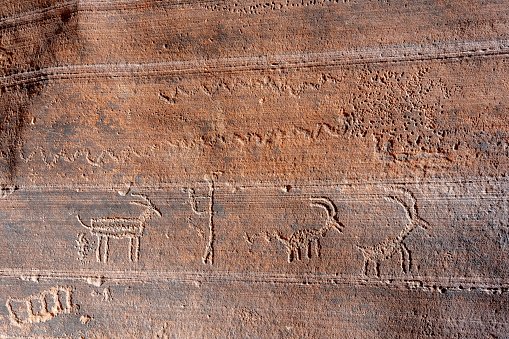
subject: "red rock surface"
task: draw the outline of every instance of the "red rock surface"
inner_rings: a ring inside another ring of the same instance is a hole
[[[508,190],[509,140],[509,4],[505,1],[384,1],[380,0],[172,1],[99,0],[43,1],[0,2],[0,304],[0,334],[5,337],[144,338],[505,338],[509,332],[508,314],[509,262]]]

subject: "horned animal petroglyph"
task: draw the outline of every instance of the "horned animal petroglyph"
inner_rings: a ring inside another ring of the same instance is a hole
[[[139,260],[139,254],[140,238],[143,236],[145,227],[148,220],[151,219],[153,214],[161,217],[161,213],[149,199],[144,194],[139,194],[131,193],[131,196],[143,199],[143,202],[137,201],[131,201],[130,203],[142,206],[146,208],[138,217],[125,218],[115,217],[91,218],[90,225],[86,225],[81,219],[79,215],[76,216],[81,225],[89,230],[92,235],[96,235],[98,240],[97,243],[96,254],[98,262],[108,262],[109,239],[114,238],[118,239],[123,238],[127,238],[130,240],[129,245],[129,260],[135,262]],[[104,239],[104,249],[101,254],[101,247]]]
[[[295,260],[301,260],[303,251],[307,258],[311,258],[312,254],[312,247],[314,246],[316,256],[320,256],[320,237],[324,237],[327,231],[333,229],[341,233],[344,226],[338,219],[337,213],[337,209],[332,200],[326,197],[311,197],[311,206],[319,207],[325,209],[327,213],[327,219],[325,225],[319,228],[305,229],[296,231],[287,238],[283,237],[279,232],[274,232],[273,237],[280,241],[282,244],[286,246],[288,254],[288,262],[292,262]]]
[[[396,237],[388,238],[370,247],[357,246],[364,256],[364,265],[363,271],[365,275],[368,275],[370,263],[374,266],[374,270],[377,277],[380,277],[380,266],[383,261],[390,258],[399,251],[401,252],[401,267],[404,274],[410,271],[412,261],[411,252],[403,241],[415,230],[416,226],[424,229],[428,229],[429,223],[419,217],[414,195],[404,189],[389,193],[385,198],[390,201],[398,204],[403,207],[406,217],[408,221],[406,225]]]

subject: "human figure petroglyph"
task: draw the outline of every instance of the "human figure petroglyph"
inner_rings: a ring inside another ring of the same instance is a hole
[[[326,197],[312,197],[310,206],[325,208],[327,215],[327,219],[325,225],[319,228],[304,229],[293,232],[289,237],[284,237],[278,232],[274,232],[274,235],[268,237],[268,239],[274,238],[280,241],[284,245],[286,246],[288,254],[288,262],[292,262],[295,260],[301,260],[303,252],[307,258],[311,258],[312,254],[312,249],[314,246],[315,253],[318,258],[320,255],[320,237],[324,237],[329,230],[335,229],[338,233],[342,233],[344,225],[338,220],[337,209],[332,200]]]
[[[131,201],[130,203],[142,206],[146,208],[138,217],[122,218],[124,217],[113,217],[91,218],[90,225],[86,225],[81,219],[79,215],[76,216],[81,225],[89,230],[91,234],[97,236],[97,243],[96,254],[98,262],[108,262],[109,239],[114,238],[118,239],[125,238],[129,238],[129,260],[135,262],[139,260],[140,243],[140,239],[143,235],[147,221],[151,219],[154,214],[161,217],[161,213],[149,199],[145,195],[141,194],[131,193],[131,196],[141,198],[144,202],[136,201]],[[101,247],[104,247],[102,254]]]
[[[188,201],[191,206],[192,211],[199,216],[208,215],[208,240],[204,254],[202,258],[203,263],[212,265],[214,261],[214,245],[215,235],[214,212],[214,204],[215,182],[220,173],[215,172],[212,175],[204,177],[208,185],[208,193],[205,195],[197,195],[194,188],[184,188],[183,190],[188,193]],[[200,209],[198,201],[199,198],[208,200],[207,208]]]
[[[9,313],[9,317],[12,323],[18,326],[26,324],[46,322],[54,318],[59,315],[66,313],[70,313],[72,309],[72,302],[71,298],[72,290],[70,287],[54,287],[35,295],[24,298],[8,298],[6,304]]]
[[[412,193],[402,189],[388,194],[385,198],[390,201],[398,204],[403,207],[406,217],[408,221],[406,225],[396,237],[388,238],[370,247],[356,246],[362,253],[364,258],[363,273],[368,276],[370,263],[374,267],[375,275],[380,278],[380,266],[383,261],[390,258],[399,251],[401,254],[401,267],[404,274],[410,271],[412,262],[411,252],[403,241],[418,227],[425,229],[429,228],[429,223],[419,217],[415,198]]]

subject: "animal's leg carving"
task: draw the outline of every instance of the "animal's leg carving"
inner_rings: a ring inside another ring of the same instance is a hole
[[[365,276],[369,276],[370,272],[370,268],[371,266],[374,273],[377,277],[380,277],[380,270],[381,262],[378,260],[373,259],[368,257],[369,258],[365,258],[364,263],[364,274]]]
[[[96,253],[96,257],[98,262],[102,262],[101,246],[102,240],[102,236],[99,234],[97,234],[97,242]]]
[[[380,270],[381,262],[382,261],[379,260],[375,261],[375,273],[378,278],[380,278]]]
[[[406,273],[410,272],[411,268],[411,253],[410,251],[404,242],[401,243],[402,264],[402,269],[404,273]]]
[[[297,255],[297,259],[299,262],[302,258],[302,252],[301,247],[297,245],[295,248],[295,250]]]
[[[19,325],[21,324],[21,320],[18,315],[14,310],[14,308],[12,304],[13,303],[13,299],[12,298],[8,298],[6,304],[8,310],[10,314],[11,319],[15,324]]]
[[[129,256],[131,261],[137,262],[139,258],[140,242],[140,237],[134,236],[132,237],[130,237],[130,246],[129,248],[130,252]]]
[[[303,244],[303,247],[305,247],[305,249],[306,256],[309,260],[312,256],[312,252],[311,254],[312,248],[312,244],[313,242],[314,241],[310,240],[305,244]]]
[[[321,247],[319,239],[314,239],[314,243],[315,253],[317,257],[320,257],[321,249]]]
[[[369,261],[369,260],[365,258],[364,261],[364,275],[368,276],[366,275],[368,275]]]
[[[45,295],[40,298],[41,304],[40,312],[43,317],[46,316],[51,315],[49,314],[53,312],[49,312],[48,307],[48,305],[46,299],[46,295]]]
[[[54,301],[54,313],[59,313],[63,311],[64,309],[62,303],[59,298],[58,291],[51,293],[52,296]]]
[[[134,247],[134,237],[129,237],[129,242],[128,255],[129,261],[133,262],[134,254],[133,255]]]
[[[296,250],[289,247],[287,248],[288,256],[288,262],[290,263],[294,261],[296,255],[295,251]]]
[[[103,262],[107,262],[108,261],[109,247],[109,238],[108,236],[104,236],[104,247]]]
[[[35,314],[33,308],[33,304],[31,299],[30,299],[26,301],[28,315],[28,319],[31,319],[35,317]]]

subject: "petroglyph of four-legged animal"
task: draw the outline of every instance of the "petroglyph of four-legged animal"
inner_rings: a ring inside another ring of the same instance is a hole
[[[131,196],[141,198],[144,202],[136,201],[129,202],[146,208],[138,217],[112,217],[90,218],[90,225],[86,225],[81,219],[79,215],[76,216],[81,225],[89,230],[91,234],[97,236],[97,241],[96,256],[98,262],[108,262],[109,238],[127,238],[130,240],[129,245],[129,260],[136,262],[139,258],[139,254],[140,238],[143,236],[146,223],[154,215],[161,216],[160,212],[148,198],[142,194],[131,193]],[[104,248],[101,254],[101,247],[105,247]]]
[[[313,197],[311,200],[311,206],[324,208],[327,213],[327,218],[324,226],[317,228],[297,230],[287,238],[282,236],[279,232],[275,232],[272,236],[285,245],[288,253],[288,262],[292,262],[295,260],[301,260],[303,252],[307,258],[311,258],[312,254],[312,247],[314,247],[316,256],[320,256],[320,237],[324,237],[327,231],[334,229],[340,233],[341,233],[344,226],[338,219],[337,213],[337,209],[332,200],[326,197]]]
[[[388,238],[370,247],[356,246],[362,252],[364,259],[363,273],[368,276],[370,263],[374,267],[374,271],[377,277],[380,277],[380,266],[383,261],[390,258],[399,251],[401,254],[401,267],[404,274],[410,271],[412,262],[411,253],[404,241],[418,226],[426,230],[429,225],[426,221],[419,217],[414,196],[410,192],[403,190],[399,190],[394,192],[389,193],[386,199],[392,202],[395,202],[403,207],[407,221],[406,225],[396,237]]]
[[[137,218],[108,217],[98,218],[92,218],[88,226],[76,215],[81,225],[89,230],[92,235],[96,235],[98,239],[96,253],[97,261],[105,263],[108,259],[109,238],[126,238],[130,239],[129,256],[130,261],[139,261],[139,244],[146,224],[153,214],[161,216],[160,212],[145,195],[132,193],[131,196],[142,198],[143,202],[133,200],[129,203],[140,205],[146,208]],[[389,238],[371,247],[357,246],[364,256],[363,273],[368,276],[370,265],[373,265],[376,276],[380,276],[380,266],[383,261],[392,257],[395,253],[400,252],[402,269],[405,274],[411,267],[411,253],[404,242],[407,236],[417,227],[428,228],[428,223],[419,217],[414,197],[410,192],[403,190],[398,190],[388,194],[385,198],[402,206],[408,221],[406,225],[396,237]],[[288,254],[288,261],[301,260],[303,255],[310,259],[314,248],[315,255],[320,257],[320,237],[324,237],[328,231],[334,229],[341,234],[344,226],[339,220],[336,207],[332,200],[326,197],[312,197],[310,205],[325,209],[327,218],[324,226],[318,228],[304,229],[293,232],[289,237],[282,236],[279,232],[275,232],[271,235],[267,234],[267,240],[276,239],[286,246]],[[214,238],[214,205],[215,175],[207,180],[209,188],[208,194],[201,196],[196,195],[194,189],[189,188],[185,189],[189,195],[189,199],[193,212],[199,215],[207,214],[209,218],[209,239],[202,261],[206,263],[213,264]],[[197,198],[206,198],[208,202],[208,208],[200,210],[198,206]]]

